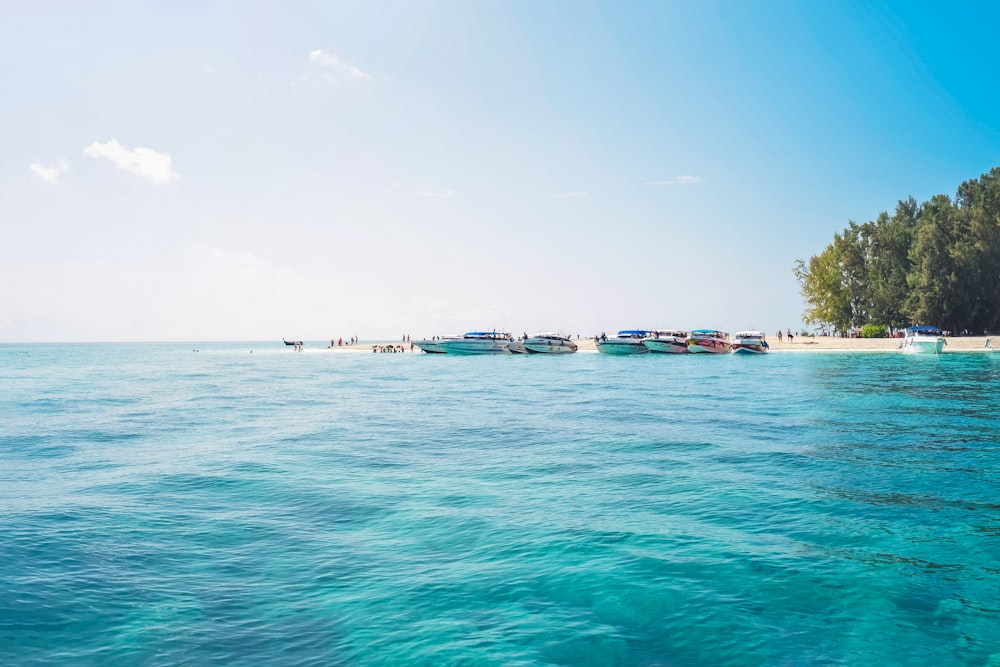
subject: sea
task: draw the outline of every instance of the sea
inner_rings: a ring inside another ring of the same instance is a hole
[[[760,356],[654,355],[467,356],[369,353],[241,342],[236,343],[0,344],[0,665],[641,665],[969,665],[1000,666],[1000,356],[976,352],[924,357],[887,353],[774,353]]]

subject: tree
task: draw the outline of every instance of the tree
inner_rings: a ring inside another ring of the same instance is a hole
[[[851,327],[852,315],[849,296],[844,288],[841,269],[836,246],[832,243],[820,255],[811,257],[807,268],[804,260],[798,260],[793,270],[800,284],[800,289],[809,306],[803,316],[803,321],[808,324],[830,324],[837,330],[843,331]]]
[[[975,285],[968,326],[975,330],[1000,328],[1000,168],[995,168],[978,179],[973,179],[964,183],[959,187],[956,197],[956,204],[967,214],[968,246],[965,250],[968,259],[971,285]]]
[[[899,201],[892,217],[883,212],[872,226],[869,239],[868,276],[872,301],[869,313],[870,321],[898,328],[910,324],[904,312],[909,288],[907,279],[911,269],[909,254],[916,231],[919,208],[915,200],[911,197],[906,200]]]
[[[956,211],[949,198],[944,195],[936,195],[922,207],[915,242],[910,254],[912,268],[908,283],[911,290],[906,303],[906,311],[912,322],[933,323],[954,329],[957,312],[956,284],[958,280],[958,269],[951,252],[951,239],[954,234]]]
[[[798,259],[793,270],[807,303],[804,322],[830,325],[840,330],[870,324],[900,327],[914,323],[933,324],[956,331],[1000,328],[1000,166],[979,177],[960,184],[954,200],[940,194],[919,205],[912,197],[898,202],[894,214],[882,213],[874,220],[859,225],[852,221],[823,252],[806,262]]]

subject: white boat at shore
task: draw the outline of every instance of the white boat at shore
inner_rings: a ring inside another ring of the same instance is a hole
[[[545,332],[547,333],[537,333],[524,339],[520,345],[526,352],[540,354],[558,354],[575,353],[578,348],[577,344],[565,336],[555,333]]]
[[[429,353],[445,353],[445,350],[440,347],[443,342],[453,340],[460,340],[462,336],[446,336],[444,337],[436,337],[431,339],[427,339],[412,341],[413,345],[424,352]]]
[[[732,346],[732,352],[741,354],[762,354],[767,353],[769,346],[764,337],[764,333],[760,331],[749,330],[736,332]]]
[[[645,354],[650,351],[644,344],[644,340],[650,336],[650,332],[645,330],[621,330],[614,336],[609,338],[603,335],[597,338],[595,342],[597,351],[601,353],[622,355],[627,354]]]
[[[688,351],[691,353],[710,353],[714,354],[729,353],[732,348],[729,334],[721,331],[704,329],[704,330],[692,330],[687,340]]]
[[[510,353],[508,346],[513,340],[511,333],[485,332],[474,332],[465,333],[461,338],[449,338],[438,341],[437,350],[444,353],[469,355],[474,354],[487,354]]]
[[[912,326],[905,329],[905,335],[900,347],[901,351],[905,354],[940,354],[947,342],[938,327],[928,326]]]
[[[688,353],[687,340],[689,336],[689,332],[680,330],[652,330],[652,337],[648,338],[643,341],[643,345],[651,352],[656,353]]]
[[[528,352],[524,346],[524,338],[518,337],[508,342],[507,347],[508,351],[514,354],[527,354]]]

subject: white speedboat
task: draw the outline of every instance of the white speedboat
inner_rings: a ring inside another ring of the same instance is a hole
[[[938,328],[931,326],[912,326],[905,329],[905,336],[900,346],[901,352],[909,354],[940,354],[946,344],[946,340]]]
[[[524,342],[525,338],[518,337],[508,342],[508,346],[507,344],[508,351],[514,354],[527,354],[528,352],[524,346]]]
[[[521,345],[526,352],[534,353],[558,354],[575,353],[578,348],[577,344],[565,336],[555,333],[538,333],[524,339]]]
[[[737,332],[732,347],[733,353],[748,354],[763,354],[767,352],[770,347],[764,338],[764,332],[749,330]]]
[[[692,330],[687,340],[688,351],[691,353],[730,353],[732,346],[729,334],[718,330],[709,330]]]
[[[650,352],[659,353],[688,353],[687,340],[690,332],[678,330],[655,330],[651,332],[652,337],[644,340],[643,344]]]
[[[436,338],[413,341],[413,345],[427,353],[445,353],[445,350],[440,347],[443,342],[453,340],[460,340],[462,336],[447,336],[445,337],[436,337]]]
[[[598,352],[608,354],[644,354],[650,351],[644,344],[644,340],[650,336],[650,332],[645,330],[622,330],[612,337],[601,336],[596,339],[596,347]]]
[[[439,350],[449,354],[486,354],[509,353],[508,344],[514,340],[510,333],[490,332],[467,332],[460,338],[440,340],[437,346]]]

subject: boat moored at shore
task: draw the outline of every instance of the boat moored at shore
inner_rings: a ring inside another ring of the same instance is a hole
[[[689,336],[689,332],[680,330],[652,330],[652,337],[648,338],[643,341],[643,345],[651,352],[656,353],[688,353],[687,340]]]
[[[524,339],[520,344],[524,351],[535,354],[558,354],[575,353],[578,349],[578,345],[567,337],[556,333],[538,333]]]
[[[645,354],[650,351],[644,344],[644,340],[650,337],[650,332],[646,330],[621,330],[614,336],[609,338],[603,334],[595,340],[597,352],[608,354]]]
[[[689,353],[711,353],[716,354],[729,353],[732,348],[730,337],[728,333],[716,330],[702,329],[704,330],[692,330],[687,340],[687,345]]]
[[[905,329],[905,335],[900,347],[901,351],[906,354],[940,354],[947,343],[939,328],[931,326],[912,326]]]
[[[441,344],[446,341],[456,340],[460,340],[462,336],[447,336],[443,337],[437,337],[430,339],[425,339],[412,341],[413,345],[424,352],[429,353],[445,353],[446,351],[441,348]]]
[[[510,333],[486,332],[473,331],[466,333],[461,338],[449,338],[438,341],[437,351],[452,354],[490,354],[509,353],[508,344],[514,340]]]
[[[764,337],[764,333],[760,331],[749,330],[737,332],[732,345],[732,352],[742,354],[762,354],[767,353],[769,346]]]

